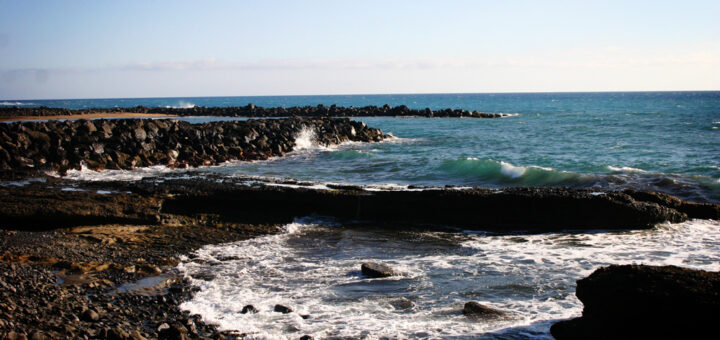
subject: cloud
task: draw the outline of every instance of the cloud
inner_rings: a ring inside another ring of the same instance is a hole
[[[398,70],[459,70],[503,68],[562,69],[596,69],[594,70],[655,66],[677,67],[690,65],[695,67],[720,66],[720,48],[691,51],[680,54],[655,53],[651,55],[613,46],[594,50],[582,49],[575,49],[525,57],[499,57],[491,58],[469,57],[450,57],[422,58],[418,57],[400,58],[355,58],[333,59],[280,59],[240,62],[219,60],[215,58],[181,61],[160,61],[134,62],[122,65],[91,68],[85,67],[59,68],[32,68],[8,70],[1,73],[4,80],[10,82],[22,77],[34,77],[37,82],[45,82],[51,75],[109,72],[211,71],[224,70],[256,71],[271,70],[375,70],[379,71]]]

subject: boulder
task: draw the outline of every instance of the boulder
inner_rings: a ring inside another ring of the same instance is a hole
[[[285,314],[293,312],[293,309],[290,307],[284,305],[278,304],[277,303],[274,307],[274,311],[277,312]]]
[[[383,264],[377,263],[363,263],[361,266],[361,270],[362,274],[368,277],[373,278],[378,278],[389,277],[395,275],[395,274],[391,267]]]
[[[556,323],[551,328],[551,334],[557,339],[629,339],[648,338],[663,339],[700,338],[716,332],[715,323],[720,312],[720,273],[689,269],[671,266],[621,265],[600,268],[587,277],[578,281],[576,295],[584,305],[582,317]]]
[[[465,304],[462,313],[469,318],[476,319],[488,319],[502,317],[507,315],[507,313],[503,311],[481,304],[475,301],[470,301]]]

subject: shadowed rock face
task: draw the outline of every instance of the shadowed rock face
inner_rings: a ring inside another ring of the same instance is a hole
[[[315,142],[322,145],[331,145],[349,141],[379,141],[387,137],[380,130],[367,127],[364,123],[343,119],[318,119],[292,118],[282,119],[218,122],[199,124],[191,124],[183,121],[139,119],[58,121],[23,123],[0,124],[0,170],[11,171],[34,169],[55,170],[79,169],[83,163],[90,169],[129,169],[160,164],[175,167],[193,167],[203,165],[214,165],[230,160],[258,160],[283,155],[296,147],[296,137],[304,129],[310,129],[314,134]]]
[[[587,190],[560,188],[507,188],[499,192],[495,190],[478,188],[463,190],[434,188],[421,191],[366,191],[361,187],[316,190],[302,187],[283,187],[260,184],[256,178],[246,179],[207,175],[203,178],[175,178],[159,182],[151,178],[132,182],[77,182],[49,177],[45,183],[36,182],[23,187],[10,186],[0,187],[0,227],[46,229],[62,226],[87,225],[108,223],[157,224],[164,220],[184,219],[206,216],[219,223],[290,223],[297,217],[315,214],[334,217],[346,223],[370,223],[390,229],[405,229],[409,227],[420,227],[426,229],[445,229],[450,226],[468,229],[502,232],[537,232],[597,229],[628,229],[649,228],[664,221],[679,222],[686,220],[688,215],[658,203],[642,201],[620,192],[611,192],[598,196]],[[73,186],[75,191],[62,191],[63,187]],[[719,207],[708,205],[707,209]]]
[[[395,274],[391,267],[383,264],[377,263],[363,263],[361,266],[361,270],[362,274],[368,277],[375,278],[380,278],[393,276]]]
[[[407,225],[433,226],[442,225],[458,226],[466,229],[485,230],[504,232],[523,230],[532,232],[543,231],[558,231],[568,229],[620,229],[649,228],[664,221],[679,222],[686,220],[687,215],[670,208],[654,203],[640,201],[622,193],[610,192],[601,196],[591,195],[590,191],[561,188],[505,188],[502,192],[478,188],[466,190],[441,189],[418,191],[393,191],[371,192],[360,190],[312,190],[303,188],[220,186],[207,185],[197,186],[187,182],[173,181],[165,187],[176,194],[162,205],[165,213],[184,214],[213,213],[229,219],[273,216],[277,223],[288,223],[295,217],[316,214],[330,216],[346,220],[372,221],[384,223],[390,228],[402,228]],[[184,182],[183,191],[176,191],[170,187]]]
[[[636,339],[645,338],[664,339],[699,338],[703,335],[716,333],[716,324],[720,309],[720,273],[688,269],[672,266],[615,265],[598,269],[586,278],[578,280],[576,295],[585,304],[582,317],[557,323],[551,327],[551,334],[557,339]]]
[[[386,105],[380,107],[376,106],[354,107],[323,106],[325,105],[286,108],[282,107],[264,108],[251,104],[241,107],[204,107],[182,108],[150,108],[141,106],[130,108],[99,108],[76,110],[43,107],[37,108],[26,108],[12,107],[0,108],[0,117],[27,116],[44,116],[99,113],[115,113],[119,112],[174,115],[179,116],[219,116],[242,117],[286,117],[290,116],[311,117],[330,117],[392,116],[446,117],[491,118],[501,118],[503,114],[472,111],[457,109],[443,109],[434,111],[428,108],[424,109],[411,109],[404,105],[393,107]]]

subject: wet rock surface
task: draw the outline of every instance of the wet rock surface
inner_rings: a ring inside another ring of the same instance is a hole
[[[378,142],[388,137],[379,130],[349,119],[309,118],[276,119],[218,122],[195,124],[169,119],[139,119],[56,121],[0,124],[0,170],[6,178],[13,172],[56,171],[63,173],[69,169],[80,169],[83,165],[90,169],[130,169],[155,165],[166,165],[172,167],[195,167],[203,165],[213,165],[232,160],[261,160],[276,156],[281,156],[295,148],[298,135],[305,129],[311,132],[312,142],[322,145],[333,145],[348,141]]]
[[[76,110],[43,107],[35,108],[28,108],[10,107],[0,108],[0,117],[69,115],[93,113],[131,113],[162,114],[180,116],[217,116],[240,117],[287,117],[291,116],[308,117],[360,117],[364,116],[409,117],[437,117],[498,118],[506,116],[502,114],[482,112],[459,109],[448,109],[432,110],[428,108],[422,109],[412,109],[404,105],[394,107],[387,105],[380,106],[350,107],[341,107],[334,105],[328,106],[324,105],[286,108],[282,107],[266,108],[250,104],[240,107],[207,107],[175,108],[145,107],[141,106],[129,108],[96,108]]]
[[[67,226],[119,223],[138,225],[154,225],[199,218],[207,224],[226,223],[254,224],[291,222],[297,217],[315,214],[334,217],[348,223],[373,223],[393,228],[417,227],[439,229],[450,227],[501,232],[538,232],[595,229],[627,229],[650,228],[661,222],[680,222],[697,217],[691,209],[684,213],[660,202],[642,200],[621,192],[608,192],[603,195],[594,195],[590,190],[561,188],[506,188],[501,191],[479,188],[458,190],[451,188],[426,188],[420,191],[389,190],[385,191],[365,190],[361,187],[342,189],[317,189],[317,183],[292,181],[263,181],[257,178],[246,178],[186,172],[175,177],[151,178],[130,182],[116,181],[76,182],[50,177],[22,186],[0,186],[0,226],[37,230]],[[704,204],[704,211],[719,210],[719,205]]]
[[[551,333],[557,339],[660,339],[703,338],[716,332],[715,322],[720,312],[720,273],[689,269],[672,266],[618,265],[598,269],[589,276],[578,281],[576,295],[585,304],[582,317],[557,323],[552,326]]]
[[[487,306],[475,301],[470,301],[465,304],[463,308],[462,313],[467,317],[474,320],[492,319],[497,318],[503,317],[507,315],[507,313],[503,311]]]
[[[392,268],[386,265],[379,263],[363,263],[361,266],[361,270],[362,274],[368,277],[373,278],[378,278],[389,277],[395,275],[395,273]]]

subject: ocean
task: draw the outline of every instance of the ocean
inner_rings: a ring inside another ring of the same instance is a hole
[[[201,170],[209,172],[356,184],[436,186],[561,186],[618,190],[629,188],[664,192],[695,202],[720,202],[720,92],[631,92],[627,93],[564,93],[307,96],[229,97],[8,101],[4,105],[64,107],[72,109],[99,107],[132,107],[142,105],[148,107],[243,106],[249,103],[265,107],[284,106],[331,105],[360,107],[370,105],[406,105],[412,108],[451,108],[510,114],[502,119],[438,118],[398,118],[362,117],[357,119],[396,136],[397,140],[376,144],[347,144],[331,148],[306,149],[284,158],[261,162],[229,164]],[[220,119],[215,117],[182,118],[196,123]]]
[[[321,338],[410,339],[550,339],[549,326],[559,320],[580,316],[583,304],[575,297],[575,282],[603,265],[636,263],[679,266],[720,271],[720,222],[708,220],[693,220],[678,224],[660,224],[650,230],[496,234],[479,232],[389,231],[379,227],[354,228],[319,216],[300,216],[281,233],[233,243],[207,246],[183,258],[178,268],[200,291],[181,307],[227,329],[246,333],[246,339],[296,339],[305,334]],[[510,114],[500,119],[359,117],[355,118],[397,137],[381,143],[348,143],[331,147],[314,144],[311,132],[297,136],[299,149],[282,158],[253,162],[234,162],[191,170],[154,167],[129,171],[69,171],[67,177],[76,180],[163,178],[167,173],[214,174],[354,184],[401,189],[411,186],[565,186],[598,191],[632,189],[661,191],[692,201],[720,203],[720,92],[635,92],[627,93],[454,94],[176,98],[4,101],[0,105],[67,107],[72,109],[96,107],[135,107],[245,106],[249,103],[264,107],[320,105],[356,106],[383,105],[438,109],[453,108]],[[473,299],[508,312],[511,317],[485,322],[470,321],[460,312],[464,303]],[[364,278],[359,271],[361,262],[380,261],[400,271],[402,275],[383,279]],[[290,305],[297,313],[284,314],[272,312],[274,304]],[[234,118],[183,117],[195,123]],[[260,309],[258,314],[241,314],[242,307],[251,304]]]

